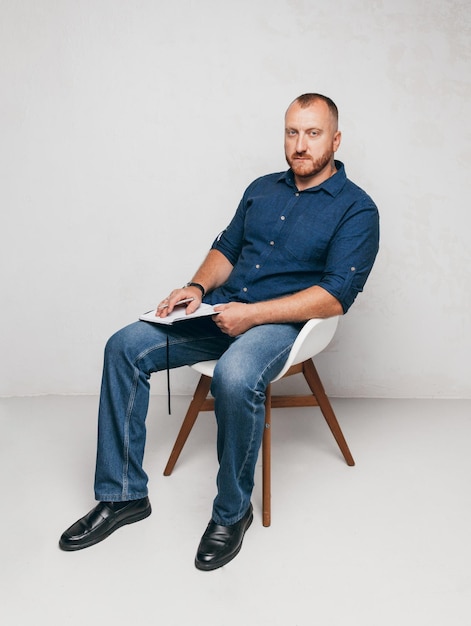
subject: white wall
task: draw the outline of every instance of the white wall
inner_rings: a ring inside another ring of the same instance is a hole
[[[284,108],[301,92],[318,91],[330,95],[340,107],[343,144],[337,156],[346,163],[347,173],[376,199],[382,214],[382,248],[367,288],[344,319],[333,343],[318,361],[328,392],[340,396],[433,397],[471,397],[469,369],[471,292],[470,217],[470,6],[468,0],[339,0],[330,3],[311,0],[173,0],[0,0],[0,62],[1,352],[0,395],[98,392],[103,345],[109,334],[154,305],[168,290],[185,282],[202,259],[215,234],[227,224],[246,185],[258,175],[285,168],[282,145]],[[188,394],[195,378],[186,369],[173,373],[174,392]],[[157,376],[152,391],[162,393],[166,382]]]

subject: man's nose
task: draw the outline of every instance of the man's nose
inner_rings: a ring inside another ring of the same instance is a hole
[[[301,153],[305,152],[306,150],[306,138],[304,134],[303,133],[299,133],[297,137],[296,144],[296,152]]]

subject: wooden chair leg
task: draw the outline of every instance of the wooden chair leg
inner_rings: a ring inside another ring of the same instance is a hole
[[[164,471],[164,476],[169,476],[172,472],[181,452],[192,429],[202,406],[208,395],[211,383],[211,377],[202,375],[199,381],[183,422],[171,453]]]
[[[349,466],[354,466],[355,463],[341,429],[329,400],[324,390],[323,386],[313,362],[311,358],[303,363],[303,372],[306,380],[312,392],[316,398],[319,406],[328,425],[346,461]]]
[[[263,526],[268,527],[271,523],[271,385],[268,385],[266,392],[265,407],[265,423],[262,444],[262,520]]]

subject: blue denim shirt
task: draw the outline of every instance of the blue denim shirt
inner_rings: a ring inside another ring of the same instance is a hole
[[[292,171],[267,175],[255,180],[247,189],[230,224],[214,241],[212,248],[221,252],[234,267],[227,282],[207,295],[204,300],[213,304],[234,301],[249,303],[287,296],[317,284],[339,300],[345,313],[363,288],[375,260],[379,243],[379,217],[377,207],[367,194],[347,178],[343,164],[336,160],[337,173],[317,186],[301,191],[296,188]]]

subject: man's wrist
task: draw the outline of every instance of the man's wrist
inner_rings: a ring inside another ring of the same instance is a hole
[[[257,303],[252,303],[248,305],[251,311],[251,317],[254,325],[256,326],[261,325],[265,323],[265,319],[263,313],[263,303],[259,302],[255,302]]]
[[[204,297],[206,293],[205,288],[200,283],[194,282],[188,282],[187,284],[186,282],[185,288],[188,287],[194,287],[198,288],[201,292],[202,293],[202,297]]]

